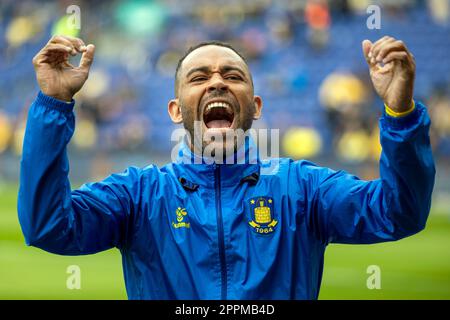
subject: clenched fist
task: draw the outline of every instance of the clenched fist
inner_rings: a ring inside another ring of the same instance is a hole
[[[362,44],[364,56],[369,66],[371,79],[377,93],[390,108],[396,112],[404,112],[411,108],[412,104],[414,86],[415,70],[415,62],[413,56],[406,47],[404,43],[391,37],[385,36],[372,44],[369,40],[364,40]]]
[[[42,92],[47,95],[63,101],[71,101],[75,93],[79,91],[87,79],[90,67],[93,61],[95,48],[91,43],[87,47],[81,39],[65,36],[53,36],[43,49],[39,51],[33,59],[33,63],[38,83]],[[70,64],[68,60],[70,55],[74,56],[79,53],[83,53],[81,59],[79,66],[74,66]]]

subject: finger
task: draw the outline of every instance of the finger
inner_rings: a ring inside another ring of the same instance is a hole
[[[45,64],[58,65],[66,61],[68,61],[68,55],[67,53],[65,54],[55,54],[47,56],[40,61],[40,64],[47,63]]]
[[[362,49],[364,57],[366,61],[369,65],[371,64],[370,62],[369,53],[372,46],[373,45],[371,41],[366,39],[362,43]]]
[[[371,52],[371,59],[372,63],[375,63],[380,62],[378,58],[379,58],[379,54],[381,49],[386,47],[388,45],[395,42],[395,39],[391,38],[389,38],[377,44],[377,46],[372,47]]]
[[[48,59],[51,58],[56,55],[66,55],[71,52],[72,52],[72,48],[62,44],[49,44],[44,47],[33,59],[33,63],[36,64],[44,62]]]
[[[390,37],[389,36],[385,36],[381,38],[374,42],[371,48],[370,55],[371,57],[372,55],[372,51],[376,48],[382,43],[390,39]]]
[[[79,52],[83,52],[86,50],[86,46],[84,42],[79,38],[68,36],[63,36],[63,38],[70,41],[75,47]]]
[[[73,50],[74,49],[70,46],[69,46],[62,44],[50,44],[46,46],[41,50],[41,54],[46,55],[52,54],[55,53],[62,52],[71,54]]]
[[[57,63],[63,61],[68,60],[69,53],[66,51],[55,49],[42,54],[42,58],[40,60],[41,63]]]
[[[385,36],[381,38],[374,42],[373,45],[372,50],[375,49],[381,44],[387,41],[391,41],[395,39],[389,36]]]
[[[386,55],[382,61],[385,65],[386,64],[395,60],[399,61],[408,62],[409,62],[408,55],[405,51],[392,51]]]
[[[62,44],[71,48],[71,54],[74,55],[78,52],[77,51],[74,45],[67,39],[66,39],[62,36],[55,36],[51,38],[47,45],[56,44]]]
[[[70,54],[64,53],[65,54],[56,53],[47,57],[46,61],[43,61],[50,64],[57,65],[61,64],[65,62],[68,62],[68,55]]]
[[[62,35],[58,35],[53,37],[52,37],[49,42],[50,43],[63,43],[69,46],[73,46],[74,49],[79,52],[83,52],[87,49],[84,43],[81,39],[69,36]]]
[[[380,39],[376,42],[374,44],[371,49],[369,53],[369,57],[371,58],[371,62],[374,63],[376,63],[376,58],[379,52],[380,48],[388,43],[391,43],[395,41],[395,39],[387,36]]]
[[[49,43],[67,42],[72,44],[75,48],[79,49],[84,46],[85,47],[83,40],[73,37],[65,35],[55,35],[50,39]]]
[[[87,72],[88,72],[93,61],[95,51],[95,47],[93,44],[89,44],[86,48],[86,50],[82,55],[79,66],[79,68]]]
[[[393,41],[395,42],[386,43],[380,47],[378,53],[375,57],[376,61],[380,62],[384,59],[387,54],[393,51],[402,51],[406,53],[408,53],[408,51],[406,47],[402,41]]]

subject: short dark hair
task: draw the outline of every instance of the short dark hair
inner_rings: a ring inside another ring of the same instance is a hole
[[[212,40],[210,41],[206,41],[190,47],[179,60],[176,68],[175,75],[175,96],[177,96],[178,88],[178,77],[179,71],[183,62],[188,55],[197,49],[202,47],[211,45],[223,47],[230,49],[236,53],[245,63],[248,66],[247,60],[243,54],[242,54],[235,48],[230,44],[228,43],[216,40]],[[253,82],[251,78],[252,84]]]

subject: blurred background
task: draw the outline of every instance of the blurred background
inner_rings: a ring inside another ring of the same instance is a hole
[[[415,99],[425,103],[432,119],[431,138],[437,166],[437,174],[432,211],[426,231],[400,242],[368,246],[330,245],[326,254],[321,299],[450,299],[450,0],[328,0],[242,1],[238,0],[102,1],[25,1],[1,0],[0,5],[0,298],[7,299],[126,299],[119,251],[113,250],[86,257],[61,257],[25,246],[17,218],[16,200],[20,158],[27,111],[38,91],[31,60],[53,34],[76,36],[96,45],[96,56],[88,81],[76,97],[77,127],[69,149],[72,185],[76,187],[85,182],[101,179],[130,165],[144,166],[153,163],[161,165],[170,161],[170,153],[175,144],[170,138],[174,126],[167,115],[166,104],[173,96],[175,64],[188,47],[201,41],[215,39],[231,43],[246,55],[254,78],[256,94],[261,95],[264,101],[263,118],[253,124],[257,128],[280,128],[280,155],[296,159],[305,158],[324,166],[346,170],[365,179],[377,178],[380,151],[378,121],[383,105],[372,89],[361,47],[362,39],[375,40],[387,34],[404,41],[415,56],[417,65]],[[368,265],[379,265],[382,275],[381,290],[369,290],[366,285]],[[66,289],[67,269],[69,265],[81,266],[81,290]],[[381,7],[381,29],[368,29],[366,22],[372,13],[365,12],[370,4]],[[73,11],[66,12],[71,4],[80,7],[80,29],[71,27]]]

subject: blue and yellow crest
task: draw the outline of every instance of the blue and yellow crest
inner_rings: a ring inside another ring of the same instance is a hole
[[[187,216],[187,212],[185,208],[178,207],[175,213],[176,213],[176,218],[177,222],[172,221],[172,226],[177,229],[180,228],[190,228],[190,223],[186,221],[185,217]]]
[[[249,224],[256,233],[261,234],[269,234],[273,232],[278,221],[274,219],[274,205],[272,197],[256,197],[248,200],[249,202],[251,214],[251,221],[249,221]]]

